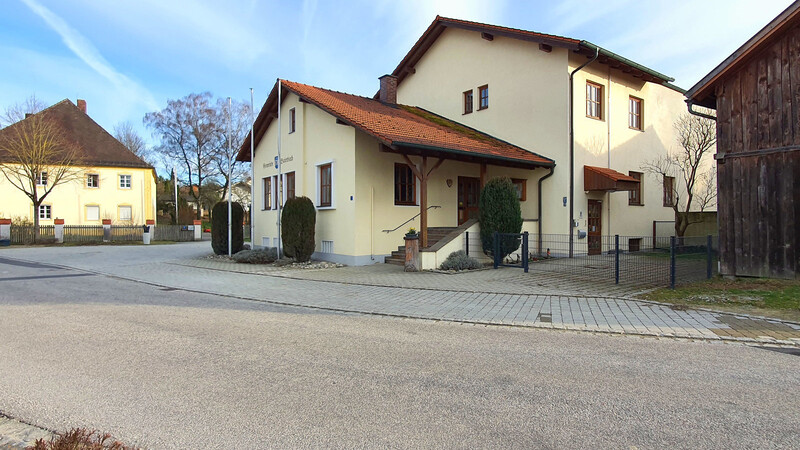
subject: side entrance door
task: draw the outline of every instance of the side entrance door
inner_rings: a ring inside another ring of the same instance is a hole
[[[588,200],[588,218],[587,222],[588,246],[588,255],[598,255],[602,253],[602,230],[601,226],[602,220],[602,202],[597,200]]]
[[[460,225],[472,218],[478,219],[478,203],[480,192],[480,179],[471,177],[458,177],[458,224]]]

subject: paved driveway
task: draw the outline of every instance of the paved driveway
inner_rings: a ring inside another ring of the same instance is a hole
[[[398,267],[383,265],[320,270],[279,269],[269,266],[236,264],[228,261],[201,259],[209,252],[209,242],[164,246],[112,246],[14,249],[0,253],[9,257],[45,263],[55,263],[74,268],[191,291],[235,296],[240,298],[336,311],[460,322],[697,339],[726,340],[796,346],[800,344],[800,325],[696,310],[674,310],[670,306],[608,296],[598,284],[595,295],[573,295],[557,292],[558,286],[533,275],[509,268],[454,275],[430,273],[406,274]],[[527,285],[516,281],[526,277]],[[402,287],[390,287],[394,280]]]
[[[106,430],[130,444],[153,448],[421,447],[578,448],[795,448],[800,446],[800,357],[747,346],[519,328],[482,326],[337,313],[329,310],[289,307],[151,285],[76,270],[5,261],[0,264],[0,412],[55,430],[79,425]],[[159,276],[162,283],[174,278],[198,288],[238,291],[241,282],[275,300],[301,286],[311,289],[306,294],[339,297],[345,292],[366,295],[355,286],[313,282],[193,269],[166,264],[143,270],[147,250],[135,249],[104,261],[108,249],[68,249],[71,261],[124,274]],[[173,256],[192,247],[169,247]]]

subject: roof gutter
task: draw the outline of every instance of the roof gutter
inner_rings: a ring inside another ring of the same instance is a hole
[[[693,115],[697,116],[711,120],[716,121],[717,119],[716,117],[711,115],[700,112],[693,109],[695,105],[695,104],[694,100],[686,100],[688,112]]]
[[[503,161],[515,164],[516,165],[525,165],[533,168],[540,167],[551,167],[555,166],[555,162],[543,163],[524,160],[521,160],[485,154],[478,154],[466,151],[435,146],[403,142],[392,142],[392,145],[402,147],[407,147],[438,151],[445,153],[475,157],[498,161]]]
[[[598,59],[600,52],[600,48],[595,46],[595,54],[593,58],[581,65],[570,73],[569,78],[569,100],[568,105],[569,121],[569,169],[570,173],[569,184],[569,256],[571,259],[574,255],[574,235],[573,231],[574,225],[574,136],[574,75],[588,65]],[[541,222],[538,227],[541,229]]]

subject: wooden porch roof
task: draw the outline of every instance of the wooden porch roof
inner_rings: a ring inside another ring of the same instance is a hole
[[[584,191],[604,191],[608,192],[637,190],[640,185],[640,181],[628,175],[616,171],[612,169],[585,165],[584,168]]]

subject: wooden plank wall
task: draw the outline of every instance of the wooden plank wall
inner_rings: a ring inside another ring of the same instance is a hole
[[[744,66],[729,74],[717,84],[717,150],[720,155],[730,155],[718,167],[718,212],[720,231],[721,272],[726,275],[792,278],[800,278],[800,155],[800,151],[783,151],[751,156],[729,157],[737,153],[781,148],[800,145],[800,26],[796,22],[774,38]]]

